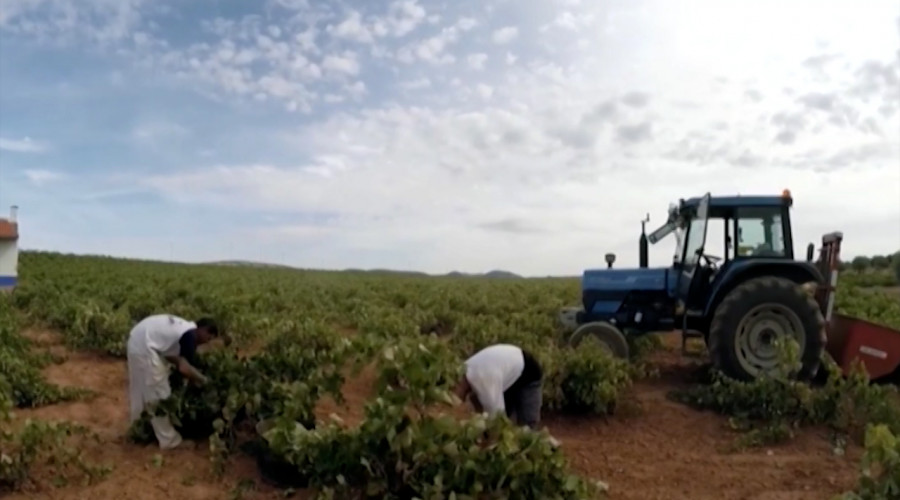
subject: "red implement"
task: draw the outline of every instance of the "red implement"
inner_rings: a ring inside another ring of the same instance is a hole
[[[854,361],[858,359],[862,362],[871,381],[893,375],[900,377],[900,331],[892,328],[842,314],[834,313],[834,304],[843,235],[839,232],[824,234],[817,266],[828,282],[815,288],[815,297],[821,308],[827,324],[827,339],[826,350],[838,364],[844,373],[848,374]]]
[[[896,374],[900,375],[900,331],[864,320],[836,313],[832,317],[829,325],[827,351],[839,365],[845,374],[849,373],[853,363],[857,358],[861,361],[872,380]]]

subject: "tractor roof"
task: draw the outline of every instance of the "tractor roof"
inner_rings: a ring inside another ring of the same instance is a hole
[[[717,209],[727,210],[742,207],[780,207],[785,206],[790,207],[792,204],[792,199],[789,193],[785,195],[779,196],[766,195],[732,196],[710,196],[710,206],[711,211],[719,211]],[[702,197],[695,197],[681,201],[681,205],[685,208],[692,208],[697,207],[702,199]]]
[[[734,210],[743,207],[757,208],[780,207],[792,207],[792,195],[786,188],[780,196],[766,195],[760,195],[710,196],[708,217],[715,219],[730,217],[734,216]],[[649,242],[654,244],[664,238],[675,230],[684,221],[684,217],[690,218],[697,208],[704,197],[695,197],[687,199],[680,199],[678,205],[670,205],[668,221],[648,236]]]

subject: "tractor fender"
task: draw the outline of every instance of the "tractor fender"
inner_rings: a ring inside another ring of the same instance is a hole
[[[784,278],[799,284],[811,282],[824,283],[824,278],[821,273],[813,264],[806,262],[769,259],[755,259],[753,260],[740,260],[734,261],[724,269],[720,273],[715,279],[705,307],[703,317],[711,318],[721,301],[736,287],[747,280],[765,276],[771,276]]]

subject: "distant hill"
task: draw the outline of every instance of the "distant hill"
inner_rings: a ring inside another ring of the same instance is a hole
[[[417,271],[389,270],[391,269],[367,269],[348,268],[340,272],[360,273],[379,274],[383,274],[399,276],[405,276],[426,277],[431,275],[426,273]]]
[[[476,273],[476,274],[465,273],[454,271],[444,276],[451,277],[463,277],[474,278],[478,277],[482,278],[499,279],[522,279],[522,277],[512,272],[500,270],[493,270],[486,273],[480,274]]]
[[[491,270],[483,276],[490,278],[503,279],[521,279],[522,276],[508,271],[500,270]]]
[[[39,255],[53,255],[77,257],[108,259],[122,261],[145,262],[179,265],[202,265],[232,267],[267,268],[299,271],[338,272],[374,274],[416,277],[448,277],[471,278],[508,279],[524,279],[524,277],[512,272],[503,270],[492,270],[486,273],[466,273],[455,271],[444,274],[432,274],[419,271],[383,269],[369,269],[349,268],[341,270],[330,270],[298,267],[282,264],[278,264],[245,260],[227,260],[200,262],[169,261],[156,259],[133,258],[108,255],[88,254],[75,254],[23,248],[20,252],[20,256],[25,256],[30,254]],[[545,278],[557,278],[552,275]]]
[[[470,278],[507,279],[522,279],[522,276],[516,274],[508,271],[500,270],[493,270],[486,273],[465,273],[454,271],[441,276],[449,277]],[[300,270],[301,269],[286,265],[240,260],[227,260],[223,261],[206,262],[207,265],[214,265],[236,267],[274,268]],[[365,269],[349,268],[339,272],[375,274],[382,274],[400,276],[415,276],[419,277],[440,276],[417,271],[411,271],[384,269]]]
[[[270,268],[293,269],[297,269],[293,267],[285,265],[259,262],[236,260],[229,260],[225,261],[216,261],[203,263],[207,265],[214,265],[236,267],[249,267]]]

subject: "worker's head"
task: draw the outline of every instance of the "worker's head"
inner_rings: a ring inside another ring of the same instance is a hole
[[[466,401],[472,390],[471,386],[465,374],[463,375],[457,383],[453,390],[454,394],[458,397],[463,401]]]
[[[212,318],[205,317],[200,319],[196,323],[196,329],[195,333],[196,337],[196,343],[200,345],[204,344],[218,337],[219,333],[218,327],[216,323]]]

